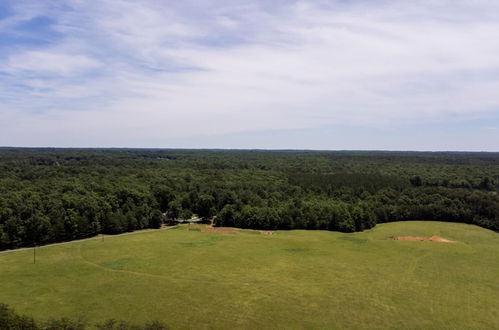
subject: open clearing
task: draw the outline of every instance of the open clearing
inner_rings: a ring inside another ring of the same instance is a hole
[[[19,312],[43,319],[66,316],[74,318],[82,316],[93,322],[113,318],[139,322],[155,319],[163,321],[173,328],[426,328],[499,328],[499,234],[471,225],[447,223],[412,221],[377,225],[373,230],[350,234],[321,231],[279,231],[267,236],[257,232],[239,230],[231,235],[188,229],[187,225],[175,229],[143,232],[139,234],[83,241],[37,249],[37,263],[33,264],[33,251],[23,250],[0,254],[0,302],[9,304]],[[454,244],[439,244],[429,241],[408,241],[391,239],[411,236],[422,238],[440,237],[451,240]]]

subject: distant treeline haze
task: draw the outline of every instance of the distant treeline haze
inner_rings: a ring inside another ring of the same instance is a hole
[[[164,223],[173,223],[180,218],[190,218],[193,213],[217,225],[259,229],[317,229],[349,232],[365,230],[383,222],[419,219],[472,223],[499,231],[499,153],[345,152],[178,150],[108,149],[30,149],[0,148],[0,250],[90,237],[101,233],[114,234],[146,228],[158,228]]]

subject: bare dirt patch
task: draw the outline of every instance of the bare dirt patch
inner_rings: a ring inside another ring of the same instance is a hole
[[[451,243],[455,243],[455,241],[449,240],[435,235],[430,237],[408,236],[401,236],[392,238],[395,240],[406,241],[423,241],[438,242]]]
[[[210,226],[206,225],[208,226],[200,226],[201,231],[204,232],[216,233],[226,235],[233,235],[237,233],[237,231],[235,228],[225,227],[216,227]]]
[[[238,232],[240,231],[249,232],[258,232],[263,235],[273,235],[273,231],[257,230],[248,229],[244,229],[229,227],[214,227],[211,225],[191,225],[188,230],[198,230],[202,232],[206,232],[215,233],[226,235],[234,235]]]

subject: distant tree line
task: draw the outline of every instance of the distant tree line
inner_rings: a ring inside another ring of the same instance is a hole
[[[494,230],[499,231],[499,203],[496,196],[477,191],[453,190],[439,188],[422,190],[408,189],[400,192],[390,189],[383,190],[364,199],[351,201],[315,199],[276,204],[272,206],[227,205],[218,214],[214,221],[216,225],[260,229],[316,229],[349,232],[360,231],[372,228],[378,223],[395,221],[418,220],[427,220],[470,223]]]
[[[471,223],[499,231],[499,154],[489,153],[320,152],[300,151],[238,151],[192,150],[96,149],[36,149],[0,148],[0,250],[65,241],[103,234],[115,234],[147,228],[158,228],[163,224],[189,218],[194,214],[217,225],[259,229],[318,229],[348,232],[366,230],[381,222],[412,220],[434,220]]]

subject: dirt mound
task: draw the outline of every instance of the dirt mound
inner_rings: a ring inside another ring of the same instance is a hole
[[[395,240],[406,241],[424,241],[437,242],[454,243],[455,241],[450,240],[437,236],[426,237],[412,236],[398,236],[400,237],[396,237],[392,238]]]

